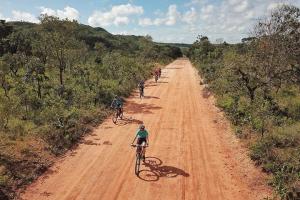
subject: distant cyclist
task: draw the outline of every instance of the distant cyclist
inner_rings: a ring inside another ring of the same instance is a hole
[[[143,80],[141,80],[138,84],[138,86],[140,94],[140,98],[144,97],[144,84],[145,84]]]
[[[155,82],[157,82],[159,77],[159,70],[157,68],[154,72],[155,80]]]
[[[161,68],[159,66],[158,71],[159,79],[161,76]]]
[[[119,113],[122,113],[123,111],[123,102],[121,98],[117,95],[116,94],[111,104],[111,107],[119,111]]]
[[[137,138],[137,145],[141,145],[143,144],[148,146],[149,145],[148,132],[145,128],[144,124],[141,124],[139,127],[139,128],[133,141],[132,144],[132,146],[135,141]],[[145,159],[145,148],[143,148],[143,159]]]

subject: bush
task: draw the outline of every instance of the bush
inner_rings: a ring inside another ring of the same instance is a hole
[[[259,141],[255,143],[251,146],[251,154],[250,152],[251,159],[255,160],[257,164],[261,164],[263,168],[266,172],[272,172],[274,175],[271,181],[271,183],[283,199],[290,190],[295,182],[299,181],[300,177],[299,175],[300,171],[300,149],[298,148],[300,143],[300,123],[295,124],[291,125],[274,129],[274,132],[263,138]]]

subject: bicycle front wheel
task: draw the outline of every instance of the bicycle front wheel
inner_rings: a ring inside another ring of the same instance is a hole
[[[119,115],[119,118],[122,119],[123,119],[123,111],[121,111]]]
[[[116,124],[118,116],[118,113],[116,113],[112,116],[112,120],[114,124],[115,123]]]
[[[140,163],[141,157],[138,153],[136,156],[135,172],[135,174],[138,175],[140,167]]]

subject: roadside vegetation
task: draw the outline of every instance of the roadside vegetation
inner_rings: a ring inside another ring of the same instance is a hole
[[[291,5],[284,5],[274,11],[266,18],[257,22],[252,30],[251,37],[243,39],[241,43],[232,45],[225,42],[217,45],[211,43],[207,37],[200,35],[187,54],[197,67],[204,78],[204,83],[216,96],[218,106],[224,110],[235,128],[237,136],[241,138],[250,146],[250,157],[268,173],[273,174],[270,182],[282,199],[293,199],[300,198],[300,30],[300,9]]]
[[[87,133],[110,113],[109,105],[114,95],[128,96],[136,86],[139,80],[147,78],[158,63],[166,63],[182,55],[180,49],[169,45],[155,44],[149,36],[129,36],[113,35],[100,28],[94,28],[79,24],[75,21],[61,20],[55,17],[41,16],[39,24],[20,22],[10,22],[0,21],[0,199],[14,199],[18,189],[31,182],[51,165],[55,156],[60,155],[72,147]]]

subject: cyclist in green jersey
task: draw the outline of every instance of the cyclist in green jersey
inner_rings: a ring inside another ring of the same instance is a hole
[[[137,145],[142,145],[144,143],[147,147],[149,144],[148,135],[148,131],[146,130],[144,125],[142,123],[139,127],[139,128],[133,141],[131,145],[133,145],[133,144],[137,138]],[[145,159],[145,147],[143,147],[143,159]]]

